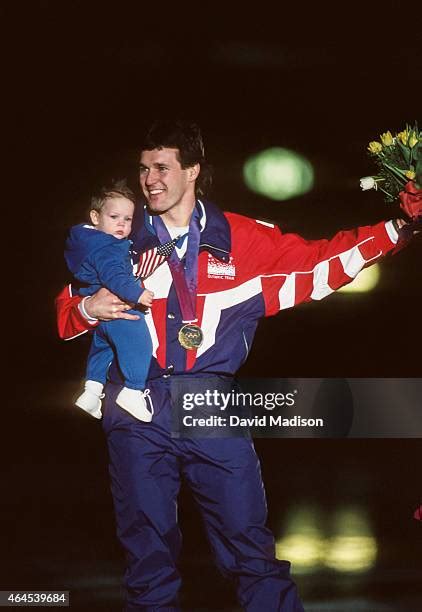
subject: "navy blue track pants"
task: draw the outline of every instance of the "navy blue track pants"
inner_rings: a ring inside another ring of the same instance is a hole
[[[251,440],[245,437],[181,439],[171,437],[171,410],[170,379],[149,383],[155,412],[152,424],[138,421],[115,404],[115,399],[121,387],[108,384],[106,395],[103,424],[109,447],[111,486],[115,508],[118,536],[127,554],[126,586],[127,590],[126,612],[179,612],[178,596],[181,580],[177,567],[177,562],[181,546],[181,534],[178,526],[177,501],[181,478],[187,480],[202,514],[211,547],[217,564],[223,574],[236,580],[238,600],[246,612],[304,612],[294,584],[290,577],[288,562],[276,560],[273,535],[266,527],[267,508],[259,463]]]

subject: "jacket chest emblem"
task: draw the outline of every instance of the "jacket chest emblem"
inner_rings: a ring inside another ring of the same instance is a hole
[[[208,278],[221,279],[230,280],[234,280],[236,273],[234,258],[231,256],[229,262],[223,262],[217,259],[210,254],[208,254]]]

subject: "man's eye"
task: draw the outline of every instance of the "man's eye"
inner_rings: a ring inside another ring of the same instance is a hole
[[[168,168],[164,166],[159,166],[159,169],[161,172],[169,170],[168,169]]]

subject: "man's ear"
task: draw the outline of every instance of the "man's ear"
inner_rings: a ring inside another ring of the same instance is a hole
[[[95,210],[91,210],[90,213],[90,218],[93,225],[96,226],[99,224],[99,213]]]
[[[201,168],[199,163],[188,168],[188,178],[190,182],[191,182],[195,181],[198,177],[200,173]]]

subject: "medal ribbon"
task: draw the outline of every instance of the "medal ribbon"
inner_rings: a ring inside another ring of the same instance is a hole
[[[192,323],[197,321],[196,310],[196,304],[198,277],[198,261],[200,238],[200,226],[199,211],[195,208],[190,221],[187,246],[187,250],[185,258],[185,266],[178,256],[175,249],[167,261],[171,272],[183,320],[183,323]],[[153,224],[160,242],[164,243],[172,239],[161,217],[157,216],[153,218]]]

